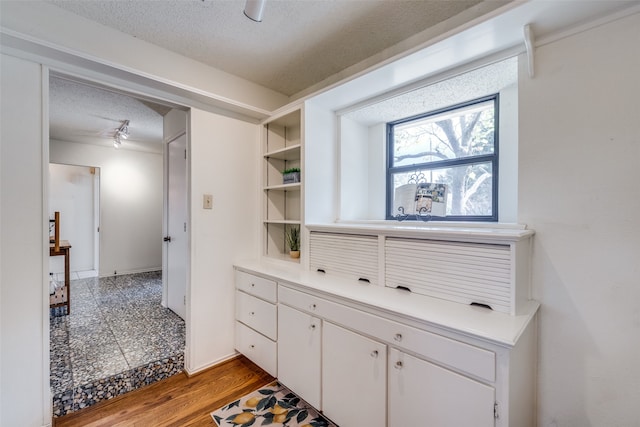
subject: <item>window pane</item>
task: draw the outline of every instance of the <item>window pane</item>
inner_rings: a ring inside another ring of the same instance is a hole
[[[494,153],[494,101],[490,100],[481,103],[396,125],[393,128],[393,153],[392,166],[396,167],[443,160],[490,154]]]
[[[438,169],[426,169],[405,173],[397,173],[392,175],[393,190],[391,194],[392,199],[390,217],[399,214],[398,207],[407,203],[400,200],[408,200],[407,193],[415,194],[417,192],[406,184],[414,184],[422,182],[430,183],[445,184],[447,189],[446,202],[446,216],[492,216],[492,166],[490,162],[486,162]],[[415,205],[411,206],[402,206],[406,213],[415,213]],[[416,202],[415,197],[411,196],[412,203]],[[435,209],[432,215],[436,215]],[[433,196],[434,200],[438,196]]]

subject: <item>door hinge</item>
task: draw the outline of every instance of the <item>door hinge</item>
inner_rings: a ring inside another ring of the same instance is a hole
[[[494,417],[495,419],[499,419],[499,407],[497,402],[495,402],[494,405]]]
[[[186,232],[187,230],[187,226],[185,221],[183,228],[183,231]]]
[[[186,305],[186,294],[183,298],[183,304]]]
[[[187,151],[185,148],[184,153],[184,158],[186,161],[187,157]]]

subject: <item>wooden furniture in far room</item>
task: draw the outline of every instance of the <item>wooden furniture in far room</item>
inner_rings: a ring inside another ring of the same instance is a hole
[[[67,314],[70,314],[70,271],[69,267],[70,263],[70,250],[71,246],[69,242],[65,240],[50,243],[50,256],[64,256],[64,287],[57,289],[51,297],[50,302],[50,308],[66,307]]]
[[[60,213],[56,211],[54,214],[54,220],[50,221],[54,223],[54,236],[50,240],[49,249],[50,247],[50,256],[64,256],[64,272],[65,276],[64,283],[64,287],[55,290],[54,293],[50,297],[50,308],[66,307],[66,314],[70,314],[70,250],[71,246],[67,240],[60,240]]]

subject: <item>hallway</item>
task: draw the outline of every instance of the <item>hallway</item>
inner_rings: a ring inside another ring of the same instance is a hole
[[[182,371],[184,364],[185,325],[183,320],[171,311],[161,306],[162,290],[162,280],[161,271],[102,278],[92,277],[71,280],[71,315],[50,316],[50,339],[51,383],[54,417],[61,416],[165,378]]]

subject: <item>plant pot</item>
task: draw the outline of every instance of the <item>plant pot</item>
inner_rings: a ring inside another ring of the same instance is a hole
[[[293,172],[289,173],[283,174],[283,184],[297,183],[300,182],[300,172]]]
[[[300,251],[298,250],[296,251],[290,251],[290,257],[296,259],[300,257]]]

